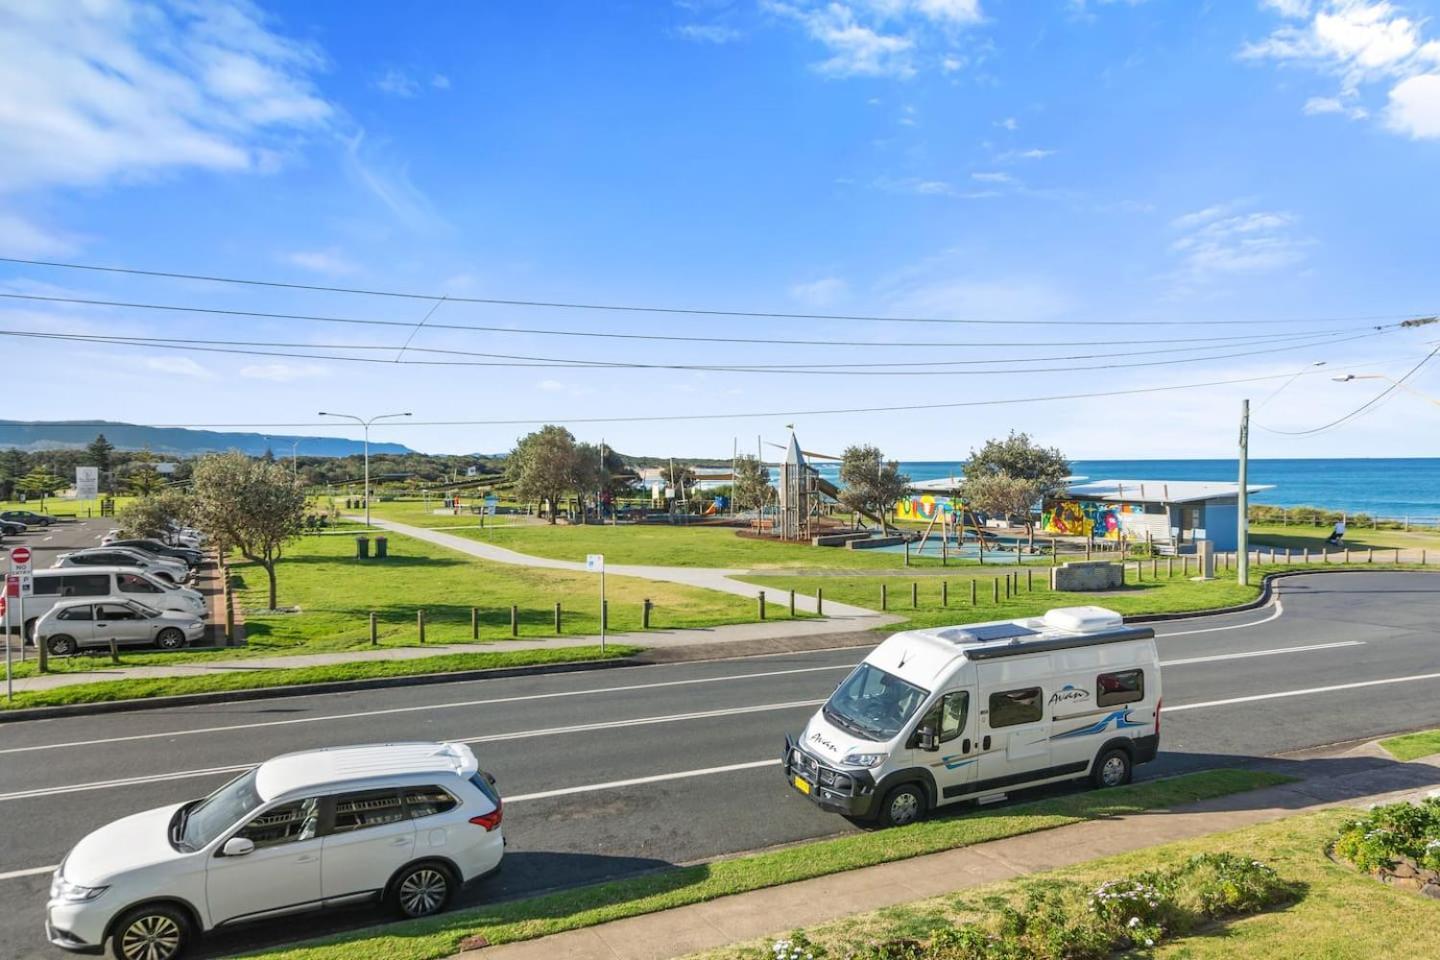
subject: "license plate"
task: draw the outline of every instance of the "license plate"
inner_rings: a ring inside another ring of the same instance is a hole
[[[796,789],[800,792],[807,795],[811,793],[811,786],[809,782],[797,776],[793,779],[793,783]]]

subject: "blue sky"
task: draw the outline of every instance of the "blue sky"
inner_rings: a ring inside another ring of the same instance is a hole
[[[1253,383],[1030,404],[676,423],[575,425],[576,434],[637,453],[722,456],[795,425],[812,450],[870,441],[898,457],[948,459],[1014,427],[1081,457],[1230,456],[1240,397],[1257,403],[1254,456],[1437,456],[1434,407],[1401,390],[1362,417],[1309,437],[1281,434],[1327,424],[1385,388],[1383,380],[1333,383],[1334,373],[1401,375],[1440,339],[1440,327],[1366,335],[1374,325],[1437,311],[1440,127],[1440,4],[1334,0],[1204,3],[1080,0],[694,0],[624,4],[503,2],[403,5],[197,3],[108,0],[58,5],[0,1],[0,255],[466,297],[993,321],[984,325],[916,324],[595,312],[443,302],[432,322],[631,333],[862,341],[866,347],[649,343],[421,328],[412,348],[682,365],[986,362],[957,375],[779,375],[717,370],[512,368],[345,362],[357,345],[400,347],[412,330],[3,301],[0,323],[7,330],[302,343],[305,359],[5,338],[6,418],[245,424],[311,422],[320,408],[367,414],[412,409],[416,421],[609,417],[942,404],[1270,377]],[[0,263],[0,292],[419,322],[431,303],[128,277]],[[447,453],[507,449],[524,426],[401,426],[376,435]],[[1185,338],[1287,335],[1262,345],[1219,342],[1204,358]],[[1440,359],[1409,382],[1440,395]]]

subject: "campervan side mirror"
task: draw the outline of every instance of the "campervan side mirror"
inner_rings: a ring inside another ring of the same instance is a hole
[[[938,741],[935,727],[929,724],[922,724],[917,730],[917,742],[920,750],[933,752],[938,750]]]

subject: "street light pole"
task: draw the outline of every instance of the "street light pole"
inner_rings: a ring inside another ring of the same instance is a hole
[[[412,416],[410,412],[377,415],[367,419],[351,414],[331,413],[322,411],[317,415],[328,416],[352,420],[362,425],[364,432],[364,479],[365,523],[367,528],[371,527],[370,506],[370,476],[368,438],[370,426],[380,420]]]
[[[1237,504],[1238,508],[1237,551],[1237,581],[1240,586],[1248,585],[1249,580],[1248,573],[1248,446],[1249,424],[1249,398],[1242,400],[1241,421],[1239,439],[1239,458]]]
[[[1336,382],[1348,382],[1356,380],[1368,379],[1383,380],[1414,394],[1432,403],[1440,406],[1440,398],[1432,397],[1416,389],[1401,381],[1382,374],[1347,374],[1330,378]]]

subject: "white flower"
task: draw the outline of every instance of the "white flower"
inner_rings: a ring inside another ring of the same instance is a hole
[[[1153,939],[1147,938],[1144,942],[1146,947],[1153,947],[1154,943]]]
[[[1133,928],[1140,926],[1141,921],[1139,917],[1132,917],[1128,923],[1128,927]]]

